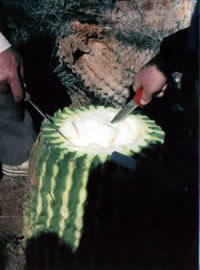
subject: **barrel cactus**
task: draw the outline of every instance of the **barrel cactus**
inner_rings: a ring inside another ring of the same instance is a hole
[[[75,252],[79,246],[84,226],[84,218],[85,208],[87,201],[87,187],[90,174],[98,165],[104,164],[111,159],[111,155],[115,151],[128,156],[132,156],[136,153],[141,152],[143,148],[151,144],[163,143],[164,139],[164,133],[160,127],[152,120],[146,116],[139,114],[133,114],[124,120],[115,124],[109,123],[118,111],[118,109],[109,107],[99,106],[90,106],[77,109],[71,109],[67,108],[57,111],[52,118],[54,122],[64,136],[61,136],[48,121],[44,120],[42,124],[40,135],[33,148],[29,174],[29,182],[32,189],[25,203],[24,228],[25,237],[29,239],[40,234],[45,232],[54,233]]]
[[[128,1],[113,1],[113,5],[106,7],[103,13],[99,12],[92,20],[87,16],[83,19],[79,19],[78,16],[61,25],[55,50],[56,55],[59,60],[55,68],[55,72],[69,95],[73,106],[87,105],[94,104],[94,96],[96,100],[95,104],[101,105],[120,106],[124,105],[127,101],[129,97],[129,89],[132,85],[136,72],[159,52],[160,42],[167,36],[177,31],[186,27],[190,24],[190,20],[195,1],[168,1],[158,0],[154,1],[138,0],[130,0]]]

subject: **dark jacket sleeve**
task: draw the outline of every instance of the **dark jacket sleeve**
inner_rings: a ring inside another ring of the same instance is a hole
[[[186,51],[186,45],[189,29],[190,28],[186,28],[184,29],[179,31],[165,38],[164,39],[161,44],[160,49],[160,56],[165,64],[165,65],[167,69],[167,73],[170,74],[176,71],[177,72],[182,72],[184,64]]]
[[[0,32],[3,32],[6,36],[8,29],[8,23],[7,18],[8,18],[6,10],[3,4],[2,5],[2,1],[0,0]]]

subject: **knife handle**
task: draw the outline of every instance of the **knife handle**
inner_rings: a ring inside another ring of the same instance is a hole
[[[141,88],[139,88],[136,93],[133,99],[134,101],[139,107],[143,108],[144,107],[141,103],[140,101],[142,94],[143,89]]]

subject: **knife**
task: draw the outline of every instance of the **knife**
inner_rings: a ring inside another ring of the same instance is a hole
[[[140,101],[142,94],[142,88],[139,88],[136,93],[133,99],[126,104],[117,114],[111,121],[111,123],[115,123],[119,122],[123,120],[132,112],[139,106],[139,107],[143,108],[143,106],[140,102]]]
[[[43,117],[49,122],[52,126],[61,136],[67,140],[67,139],[64,134],[60,131],[53,121],[44,113],[40,110],[38,106],[32,102],[29,98],[26,98],[25,101],[29,102],[29,105],[30,103],[32,107]]]

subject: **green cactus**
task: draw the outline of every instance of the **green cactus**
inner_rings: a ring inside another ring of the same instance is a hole
[[[97,166],[110,160],[113,150],[132,157],[135,153],[141,152],[143,148],[153,143],[163,143],[164,139],[164,133],[158,125],[146,116],[139,114],[132,114],[127,119],[115,124],[109,123],[118,111],[117,109],[100,106],[90,106],[86,108],[72,109],[66,108],[62,111],[58,111],[52,119],[57,126],[66,138],[62,137],[53,127],[50,123],[45,120],[42,124],[39,144],[38,141],[33,149],[32,158],[30,166],[29,178],[32,188],[31,195],[27,199],[25,204],[24,227],[24,233],[27,240],[42,233],[47,232],[54,233],[74,251],[78,248],[84,228],[84,217],[85,207],[87,200],[87,186],[90,173]]]

